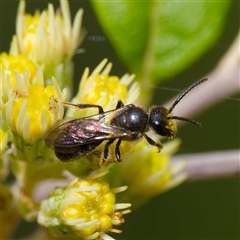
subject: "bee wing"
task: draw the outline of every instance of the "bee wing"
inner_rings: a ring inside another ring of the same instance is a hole
[[[82,118],[83,119],[92,119],[100,121],[102,123],[108,123],[112,120],[111,119],[116,117],[120,114],[121,114],[125,112],[130,108],[128,107],[130,106],[126,105],[122,107],[117,109],[113,109],[108,111],[106,111],[103,113],[93,115]]]
[[[62,120],[58,120],[43,137],[43,139],[45,142],[45,143],[49,148],[54,149],[55,143],[60,137],[64,137],[65,134],[65,138],[71,138],[71,126],[74,121],[79,120],[77,119],[68,120],[70,119],[64,119]],[[75,139],[72,139],[72,143],[73,141]],[[69,135],[69,137],[68,137],[67,132]],[[70,140],[70,144],[71,146],[71,142]]]
[[[126,105],[120,108],[104,112],[103,114],[99,114],[98,117],[99,115],[99,121],[102,123],[106,123],[110,124],[110,121],[114,118],[115,118],[119,115],[125,112],[130,108],[128,107],[130,106]]]
[[[61,147],[65,149],[66,152],[66,147],[75,147],[88,144],[93,143],[100,141],[116,138],[122,138],[132,133],[128,130],[109,125],[104,123],[106,116],[103,117],[99,120],[88,118],[73,119],[73,120],[61,123],[52,130],[45,134],[43,138],[45,142],[48,147],[54,150],[56,147],[61,148]],[[114,112],[112,112],[106,115],[108,116]]]

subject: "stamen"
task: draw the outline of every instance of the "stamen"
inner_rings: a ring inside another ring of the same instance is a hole
[[[48,27],[49,37],[49,41],[52,46],[54,46],[55,34],[54,19],[54,8],[52,4],[48,4],[48,25],[49,23]]]
[[[64,0],[60,0],[60,4],[63,18],[64,26],[64,30],[65,36],[69,36],[70,38],[72,37],[71,32],[71,16],[70,12],[69,5],[68,1]],[[69,45],[69,42],[68,43]]]
[[[20,47],[21,52],[23,49],[23,29],[25,22],[23,21],[25,12],[25,3],[26,5],[25,1],[20,1],[17,13],[16,26],[17,24],[16,28],[16,32],[19,42],[18,40]]]
[[[57,97],[58,100],[62,100],[62,97],[61,90],[55,78],[53,77],[52,76],[52,81],[55,88],[56,93]]]
[[[41,131],[45,131],[47,128],[47,120],[46,115],[44,111],[41,112],[40,120],[41,124],[40,125]]]
[[[95,173],[94,174],[87,177],[88,180],[95,179],[97,179],[105,175],[110,171],[108,170],[102,170],[104,171],[100,171]]]
[[[112,224],[117,226],[121,225],[124,221],[123,219],[117,219],[119,218],[115,219],[112,220]]]
[[[23,127],[23,131],[22,135],[23,133],[23,138],[28,141],[31,139],[30,128],[30,118],[29,114],[27,114],[24,120]]]
[[[15,75],[16,89],[16,91],[22,94],[22,88],[23,84],[22,75],[18,72],[16,72]]]
[[[56,19],[56,24],[55,26],[56,30],[56,34],[55,38],[56,44],[57,49],[60,49],[62,52],[63,54],[64,50],[64,39],[62,29],[61,20],[61,16],[60,18],[59,14],[57,14]],[[64,34],[65,36],[65,31]],[[60,52],[59,54],[61,54]]]
[[[24,95],[27,94],[29,86],[30,86],[30,79],[29,81],[30,77],[30,74],[28,70],[25,70],[23,74],[23,80],[24,94],[23,92]]]
[[[80,93],[82,88],[83,92],[82,93],[83,96],[86,95],[87,92],[89,88],[88,89],[88,84],[87,80],[89,73],[89,68],[85,68],[83,75],[82,75],[78,90]]]
[[[33,84],[37,84],[41,86],[44,86],[44,79],[42,69],[41,67],[38,67],[36,75],[33,80]]]
[[[62,91],[62,99],[63,101],[67,98],[68,92],[67,88],[64,88]]]
[[[80,224],[86,221],[86,218],[81,218],[77,219],[65,220],[67,224],[73,226],[79,224]]]
[[[130,74],[125,74],[121,77],[120,81],[121,83],[126,85],[129,86],[130,84],[134,79],[136,75],[134,74],[128,75]]]
[[[128,210],[121,211],[122,216],[123,215],[131,213],[131,210],[130,209],[126,209]]]
[[[44,42],[43,39],[45,35],[44,32],[44,24],[46,20],[45,21],[46,17],[46,11],[43,11],[41,14],[40,18],[36,32],[36,46],[38,46],[36,53],[36,55],[41,56],[42,56],[43,52],[45,52],[45,48],[44,50],[42,44]],[[42,61],[42,57],[38,57],[41,59]]]
[[[170,189],[174,188],[179,185],[183,182],[188,178],[188,175],[185,173],[181,173],[183,174],[180,174],[176,176],[172,179],[164,186],[163,185],[162,192],[164,192]]]
[[[101,72],[103,68],[106,64],[108,60],[106,58],[104,59],[100,62],[100,63],[94,70],[92,73],[92,76],[96,76],[95,75],[100,73]]]
[[[10,126],[11,127],[13,128],[13,121],[12,114],[13,100],[14,100],[12,95],[11,97],[10,95],[10,97],[7,103],[6,108],[6,119],[8,123]]]
[[[69,198],[66,200],[64,202],[62,206],[63,206],[63,208],[67,207],[67,206],[72,204],[77,203],[84,200],[86,198],[82,197],[78,196],[80,197],[75,197]]]
[[[91,221],[75,225],[75,228],[78,230],[83,230],[92,226],[98,223],[100,221],[98,220],[93,220]]]
[[[113,64],[110,62],[109,62],[102,72],[102,74],[109,74],[112,68]]]
[[[166,166],[162,169],[157,171],[153,174],[151,175],[147,178],[141,183],[141,187],[145,189],[146,188],[149,186],[150,188],[150,186],[154,186],[156,183],[157,182],[160,180],[164,173],[165,174],[167,170],[167,168],[170,166]]]
[[[95,186],[79,186],[81,187],[77,187],[73,189],[71,189],[71,194],[72,192],[74,193],[88,191],[92,192],[90,191],[95,191],[99,190],[99,187]]]
[[[118,229],[111,228],[110,231],[114,233],[118,233],[118,234],[122,233],[122,231]],[[117,223],[116,225],[118,225]]]
[[[124,191],[129,187],[127,186],[123,186],[119,187],[111,189],[112,192],[116,194]]]
[[[102,240],[115,240],[115,239],[104,233],[102,235]]]
[[[95,233],[89,236],[83,238],[87,240],[89,239],[90,240],[98,239],[96,238],[99,236],[99,232],[95,232]]]
[[[73,55],[75,50],[75,46],[78,46],[81,42],[84,39],[82,38],[83,37],[79,38],[79,34],[81,34],[82,36],[81,28],[83,13],[83,9],[79,9],[75,17],[73,22],[72,33],[72,39],[73,43],[72,46],[74,46],[74,49],[72,49],[72,52],[70,56],[72,56]]]
[[[115,204],[115,210],[118,210],[127,208],[131,207],[131,204],[129,203],[119,203]]]
[[[28,101],[27,99],[24,99],[23,103],[20,109],[19,115],[18,116],[18,120],[16,126],[16,130],[21,133],[22,133],[23,129],[23,127],[24,119],[27,107]]]
[[[170,168],[171,175],[174,175],[178,173],[186,166],[187,160],[183,160],[181,161],[177,162],[179,163],[175,163],[171,165],[171,170]]]
[[[128,92],[128,95],[126,103],[129,104],[137,101],[138,98],[140,93],[140,88],[138,83],[136,82],[134,82],[131,86]]]
[[[17,37],[15,34],[12,38],[12,40],[10,46],[9,54],[11,55],[18,56],[19,54],[19,50],[18,46]]]

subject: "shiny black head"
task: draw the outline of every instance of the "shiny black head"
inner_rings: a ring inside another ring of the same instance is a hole
[[[174,119],[180,120],[192,123],[198,126],[202,125],[197,121],[182,117],[178,116],[172,116],[172,112],[175,107],[188,92],[198,85],[208,80],[205,78],[193,84],[182,93],[174,102],[170,107],[168,110],[167,108],[160,106],[161,107],[155,106],[150,109],[149,117],[149,121],[148,123],[150,128],[152,128],[156,133],[156,134],[170,138],[175,137],[177,130],[176,123],[175,125]]]
[[[155,106],[150,109],[149,118],[149,126],[154,130],[156,134],[167,137],[174,137],[176,134],[176,126],[173,120],[169,119],[168,116],[169,111],[167,108],[160,106],[161,107]]]

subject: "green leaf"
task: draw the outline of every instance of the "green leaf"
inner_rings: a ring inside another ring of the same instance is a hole
[[[191,64],[213,45],[217,40],[223,29],[231,1],[190,1],[185,2],[161,1],[148,1],[144,2],[124,1],[117,2],[111,1],[92,1],[92,5],[98,17],[103,28],[120,59],[124,62],[131,72],[136,73],[139,80],[153,83],[157,83],[165,79],[175,75]]]

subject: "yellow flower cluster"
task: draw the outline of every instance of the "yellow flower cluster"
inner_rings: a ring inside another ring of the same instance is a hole
[[[107,236],[105,232],[111,232],[120,233],[121,231],[113,228],[114,224],[116,226],[121,225],[124,221],[122,215],[130,212],[129,208],[132,204],[115,204],[115,194],[124,191],[127,187],[121,187],[113,189],[110,189],[109,184],[103,181],[94,179],[82,180],[75,179],[70,182],[66,188],[58,188],[48,198],[42,202],[41,208],[38,217],[38,221],[41,225],[45,225],[51,230],[52,230],[60,236],[66,234],[70,236],[80,237],[82,239],[107,239]],[[50,204],[55,205],[49,208]],[[52,211],[53,207],[56,211]]]
[[[84,35],[81,30],[81,23],[83,12],[82,8],[76,14],[72,27],[71,24],[71,16],[68,1],[62,0],[60,1],[61,7],[61,11],[54,12],[53,4],[48,4],[48,9],[41,13],[37,12],[33,16],[25,13],[25,1],[20,0],[17,17],[17,41],[19,46],[19,50],[15,44],[15,50],[22,53],[32,60],[38,62],[46,64],[52,62],[58,63],[59,62],[66,58],[71,59],[77,48],[83,39]]]
[[[13,56],[6,56],[2,62],[2,73],[0,81],[3,87],[2,92],[1,109],[3,116],[6,120],[7,123],[13,132],[17,133],[27,142],[32,143],[41,137],[57,120],[62,119],[64,111],[61,102],[65,100],[66,96],[66,91],[61,92],[61,91],[55,79],[53,77],[53,86],[44,87],[43,74],[40,68],[37,69],[31,61],[26,61],[23,63],[27,69],[33,69],[30,74],[28,70],[25,70],[21,75],[17,70],[17,66],[13,67],[15,65],[11,61],[11,59],[17,59]],[[21,72],[22,66],[19,64]],[[9,64],[7,64],[7,60],[9,60]],[[57,103],[54,99],[58,99]],[[25,58],[23,56],[19,59]]]
[[[112,67],[112,63],[107,63],[107,59],[103,59],[100,63],[89,76],[89,68],[86,68],[84,72],[80,81],[78,92],[71,102],[76,103],[87,103],[96,104],[102,106],[105,111],[114,109],[116,106],[119,99],[120,99],[126,104],[132,103],[137,101],[139,94],[139,87],[138,83],[133,81],[135,77],[135,75],[126,74],[119,79],[117,76],[111,76],[110,73]],[[95,109],[91,109],[83,110],[77,112],[73,112],[73,108],[68,110],[68,115],[73,115],[76,117],[90,116],[97,113]]]
[[[25,55],[21,54],[17,56],[5,53],[0,54],[0,65],[1,77],[0,76],[1,83],[0,81],[1,85],[0,84],[2,96],[3,101],[6,101],[8,96],[9,90],[12,89],[13,91],[16,90],[17,84],[17,80],[15,77],[17,72],[23,75],[24,73],[28,75],[27,77],[30,85],[31,85],[36,74],[37,68],[34,62],[26,57]]]
[[[147,201],[151,198],[176,186],[183,182],[188,177],[185,173],[181,171],[185,167],[185,162],[180,162],[174,169],[170,164],[170,157],[178,150],[180,143],[180,139],[175,139],[163,145],[163,150],[159,153],[155,147],[148,147],[144,141],[140,141],[129,150],[123,149],[123,160],[121,164],[116,164],[111,167],[111,170],[108,175],[104,176],[104,180],[112,183],[122,184],[126,184],[128,187],[128,194],[122,194],[120,200],[130,201],[135,209]],[[122,148],[126,148],[125,144]]]
[[[81,29],[81,22],[83,10],[78,11],[72,25],[68,1],[60,0],[61,10],[55,12],[52,4],[48,4],[48,10],[32,15],[25,13],[25,1],[20,1],[17,18],[17,29],[11,45],[10,54],[2,53],[0,61],[0,105],[2,125],[0,132],[0,150],[2,154],[1,165],[1,179],[5,179],[8,165],[5,161],[12,160],[14,173],[18,182],[14,188],[14,196],[24,209],[30,209],[27,214],[34,218],[39,207],[37,221],[57,236],[76,237],[83,239],[113,239],[105,233],[110,232],[121,233],[114,227],[124,223],[123,215],[130,212],[128,208],[132,205],[128,203],[116,204],[115,194],[121,192],[122,202],[132,202],[135,208],[152,197],[180,183],[186,178],[185,174],[181,173],[184,163],[173,169],[170,164],[170,157],[177,149],[180,141],[176,140],[164,145],[163,152],[157,153],[156,147],[146,146],[146,140],[132,142],[123,141],[120,147],[123,163],[111,164],[116,160],[111,157],[102,168],[109,167],[110,173],[106,175],[99,170],[103,149],[106,143],[104,142],[96,148],[96,153],[92,152],[75,162],[65,164],[57,160],[52,149],[47,148],[42,138],[47,131],[60,123],[64,116],[64,106],[68,106],[66,102],[68,90],[62,87],[72,88],[72,58],[84,35]],[[87,117],[99,112],[95,109],[78,109],[74,104],[84,103],[100,105],[106,111],[115,109],[119,99],[125,104],[137,104],[140,88],[138,83],[134,81],[135,75],[126,74],[120,78],[109,74],[113,65],[105,59],[91,72],[87,67],[82,76],[77,94],[71,101],[73,108],[68,108],[67,115],[76,118]],[[39,205],[33,198],[34,189],[39,182],[53,177],[66,178],[63,170],[67,170],[83,179],[73,179],[66,187],[57,188],[44,200]],[[113,156],[117,143],[113,143],[109,149],[109,155]],[[92,177],[88,177],[96,168],[98,172]],[[45,173],[31,180],[40,171]],[[173,119],[170,128],[175,128]],[[111,189],[108,183],[117,188]],[[62,136],[67,139],[68,133]],[[128,184],[128,191],[124,192],[126,189]],[[34,208],[34,213],[30,212]]]

